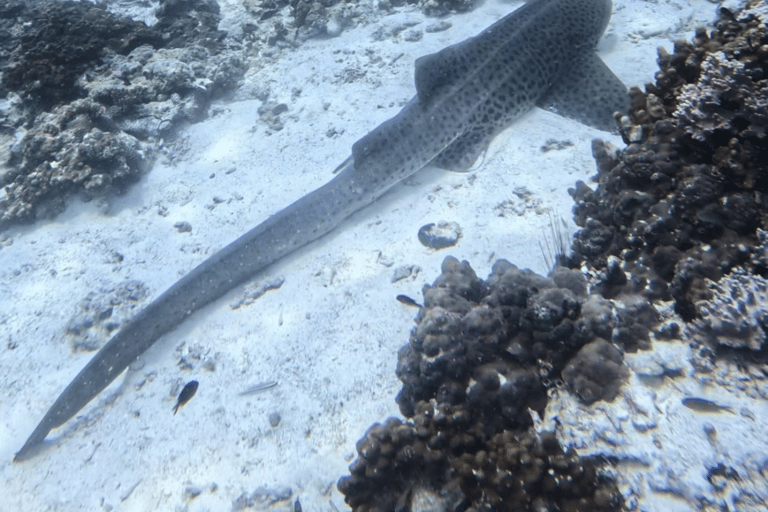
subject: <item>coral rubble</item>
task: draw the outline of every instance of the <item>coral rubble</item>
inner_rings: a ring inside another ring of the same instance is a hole
[[[149,289],[143,282],[136,280],[129,280],[117,285],[106,285],[91,293],[76,306],[76,311],[68,322],[66,330],[73,350],[93,351],[101,347],[110,334],[122,326],[127,318],[131,317],[139,306],[149,294]]]
[[[0,229],[15,221],[52,216],[63,210],[66,196],[80,192],[86,200],[120,190],[149,169],[160,146],[156,141],[183,124],[205,119],[210,101],[235,87],[246,69],[236,52],[226,51],[225,33],[218,31],[219,5],[213,0],[165,0],[157,11],[158,21],[152,27],[115,14],[89,2],[53,1],[26,2],[12,0],[0,9],[0,56],[5,63],[1,69],[0,96],[6,97],[0,115]]]

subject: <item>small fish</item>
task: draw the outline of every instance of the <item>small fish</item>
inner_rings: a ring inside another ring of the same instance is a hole
[[[400,294],[402,295],[396,295],[396,299],[400,302],[406,305],[419,308],[423,308],[423,306],[418,303],[413,299],[408,296]]]
[[[188,382],[181,391],[177,400],[177,402],[173,410],[174,416],[178,409],[189,401],[195,394],[199,385],[198,381],[193,380]]]
[[[682,399],[682,404],[692,410],[704,413],[718,413],[724,411],[730,411],[730,406],[722,405],[707,399],[694,397],[687,397]]]
[[[269,389],[277,385],[277,382],[273,381],[266,381],[254,385],[239,393],[240,396],[250,395],[264,390]]]

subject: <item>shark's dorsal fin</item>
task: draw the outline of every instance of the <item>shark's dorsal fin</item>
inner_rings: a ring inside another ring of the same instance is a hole
[[[452,84],[466,76],[469,66],[466,51],[466,41],[445,48],[438,52],[420,57],[416,59],[414,77],[417,94],[420,103],[426,105],[435,91],[442,87]]]
[[[562,77],[537,101],[536,106],[601,130],[616,132],[617,130],[612,114],[617,111],[624,113],[629,109],[629,98],[627,88],[621,81],[594,52],[586,52],[577,58]]]

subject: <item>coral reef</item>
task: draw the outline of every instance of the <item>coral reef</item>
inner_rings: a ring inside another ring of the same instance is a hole
[[[346,501],[353,510],[370,512],[438,510],[448,512],[458,512],[466,510],[490,510],[529,511],[558,510],[576,512],[620,510],[621,497],[609,480],[601,478],[596,462],[582,460],[572,452],[565,453],[553,435],[536,436],[526,432],[503,431],[494,435],[479,447],[461,446],[462,437],[473,438],[463,432],[467,421],[452,421],[437,417],[433,421],[428,414],[420,414],[414,420],[415,426],[390,417],[383,425],[375,424],[357,445],[359,457],[350,467],[351,476],[342,478],[338,489],[347,496]],[[432,434],[439,422],[443,424],[437,436]]]
[[[7,99],[1,115],[3,128],[0,139],[0,228],[12,222],[54,216],[64,208],[66,196],[80,191],[86,200],[119,191],[149,169],[160,146],[156,139],[171,134],[179,126],[205,119],[211,100],[235,88],[246,69],[236,52],[226,49],[223,33],[216,29],[219,20],[218,5],[214,0],[166,0],[157,11],[158,22],[151,27],[114,14],[89,2],[45,1],[29,3],[11,0],[0,12],[0,53],[4,61],[0,94]]]
[[[601,399],[612,400],[618,392],[619,386],[628,376],[628,372],[622,363],[623,357],[620,351],[614,346],[603,339],[597,339],[581,348],[577,354],[567,363],[562,373],[563,379],[569,389],[585,403],[590,404]]]
[[[418,4],[423,12],[429,16],[444,16],[452,12],[466,12],[470,11],[479,3],[478,0],[390,0],[382,3],[386,5],[397,6],[408,4]]]
[[[768,123],[768,112],[765,107],[768,102],[768,85],[758,83],[754,83],[753,73],[742,61],[729,59],[723,51],[718,51],[707,56],[701,64],[701,74],[696,83],[682,86],[678,99],[677,109],[673,114],[680,122],[684,130],[695,140],[705,142],[719,133],[733,131],[743,138],[765,139]]]
[[[710,296],[708,282],[717,281],[737,267],[748,266],[763,275],[768,269],[759,257],[759,230],[768,228],[768,138],[766,132],[768,105],[768,31],[759,2],[738,16],[724,9],[711,34],[699,28],[693,42],[676,41],[673,55],[660,49],[656,84],[647,84],[644,92],[637,88],[631,90],[631,113],[621,121],[627,148],[619,152],[599,140],[592,145],[598,165],[598,187],[595,191],[580,181],[570,192],[576,202],[575,221],[582,228],[575,236],[573,265],[585,264],[594,276],[590,284],[607,298],[636,293],[650,300],[675,300],[675,310],[688,322],[698,317],[702,308],[696,305]]]
[[[9,181],[4,190],[4,196],[0,196],[0,224],[12,220],[54,215],[64,210],[64,198],[62,192],[81,190],[86,198],[93,198],[113,188],[121,188],[151,166],[151,146],[116,128],[105,108],[89,99],[79,99],[58,108],[52,113],[38,115],[34,127],[28,131],[21,142],[23,148],[19,154],[22,158],[17,168],[4,176]]]
[[[468,263],[447,256],[442,265],[442,273],[431,286],[424,287],[424,304],[409,343],[399,351],[397,375],[404,384],[396,400],[407,422],[394,419],[373,427],[357,445],[359,457],[350,467],[351,476],[340,479],[339,488],[354,511],[419,510],[434,505],[436,510],[478,510],[482,508],[505,510],[619,510],[621,499],[611,483],[601,479],[597,464],[564,452],[553,436],[531,434],[532,412],[542,414],[546,405],[546,387],[558,384],[568,371],[575,390],[588,404],[602,397],[612,398],[626,375],[620,351],[599,336],[611,338],[615,312],[598,296],[587,296],[585,278],[577,271],[560,268],[549,279],[501,260],[496,262],[487,281],[478,278]],[[601,380],[587,380],[581,370],[604,372]]]
[[[27,98],[29,103],[42,110],[48,110],[56,105],[84,97],[84,92],[77,84],[78,79],[83,73],[96,66],[105,55],[112,53],[124,55],[141,45],[147,45],[158,48],[164,45],[162,34],[138,22],[113,15],[91,3],[67,1],[63,2],[11,2],[7,3],[2,14],[4,28],[3,35],[3,60],[7,63],[3,68],[1,94],[11,90]],[[21,32],[18,37],[12,35]]]
[[[715,347],[720,345],[733,348],[747,348],[756,352],[766,347],[766,337],[768,330],[768,281],[763,277],[748,273],[743,269],[738,269],[718,282],[706,281],[711,298],[698,301],[695,305],[697,312],[697,319],[686,327],[686,334],[698,345],[706,344]]]
[[[217,29],[220,19],[220,6],[216,0],[161,0],[160,5],[156,12],[158,22],[151,27],[162,34],[168,48],[183,48],[192,45],[198,45],[216,51],[227,34]]]

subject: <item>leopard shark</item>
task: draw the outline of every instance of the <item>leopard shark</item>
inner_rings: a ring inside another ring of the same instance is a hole
[[[531,0],[476,36],[415,60],[415,97],[398,113],[353,144],[350,155],[328,183],[284,208],[204,261],[140,311],[101,348],[57,398],[13,460],[25,460],[53,429],[62,426],[102,391],[165,333],[169,332],[197,310],[219,298],[276,261],[333,230],[343,220],[380,198],[384,193],[428,164],[452,170],[467,170],[497,134],[536,105],[597,128],[612,131],[614,112],[627,112],[629,101],[626,87],[593,52],[611,17],[612,0]]]

